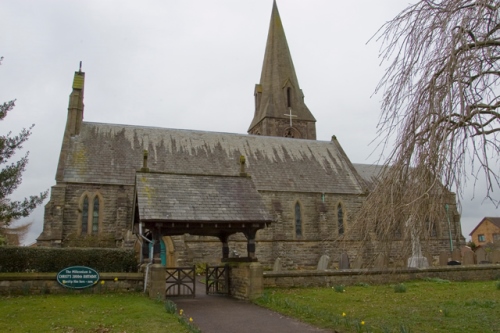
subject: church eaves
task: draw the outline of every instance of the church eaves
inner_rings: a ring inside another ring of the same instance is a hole
[[[302,132],[299,138],[315,139],[315,118],[304,103],[304,96],[300,88],[277,5],[274,0],[260,81],[255,88],[255,113],[249,129],[249,133],[274,136],[284,136],[283,129],[280,125],[272,122],[278,119],[283,121],[286,126],[290,120],[290,109],[292,116],[292,122],[298,125],[302,122],[302,126],[288,126]]]

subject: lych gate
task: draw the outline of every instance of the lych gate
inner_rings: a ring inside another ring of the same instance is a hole
[[[216,236],[221,242],[221,261],[226,263],[229,259],[229,249],[228,238],[232,235],[239,232],[243,233],[247,240],[247,257],[237,258],[238,262],[255,262],[255,233],[273,221],[251,179],[243,170],[244,161],[242,157],[241,161],[242,169],[240,175],[236,176],[204,175],[195,175],[149,172],[146,166],[136,174],[136,199],[134,219],[134,230],[143,236],[146,229],[150,234],[148,238],[144,238],[146,242],[161,244],[161,253],[155,255],[166,267],[166,261],[164,237],[188,234],[202,236]],[[190,290],[185,281],[191,281],[194,285],[194,280],[188,272],[192,268],[188,268],[184,271],[174,267],[170,267],[166,270],[167,278],[167,288],[181,292],[181,287],[186,292]],[[228,270],[217,269],[209,271],[211,275],[206,277],[207,291],[222,292],[229,292],[228,280],[225,285],[221,279],[230,277]]]

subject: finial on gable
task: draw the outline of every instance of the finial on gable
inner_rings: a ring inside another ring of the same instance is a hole
[[[247,176],[248,176],[245,169],[245,165],[246,161],[245,156],[241,155],[240,156],[240,176],[244,177]]]

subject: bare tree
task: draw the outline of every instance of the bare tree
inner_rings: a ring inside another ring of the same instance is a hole
[[[467,164],[472,163],[474,174],[482,173],[486,176],[487,188],[485,195],[498,205],[498,199],[492,196],[493,189],[499,186],[499,165],[498,161],[500,122],[499,78],[500,74],[500,38],[499,1],[478,1],[447,0],[439,2],[421,1],[407,8],[380,30],[378,36],[383,42],[382,54],[383,60],[393,59],[376,91],[384,90],[381,119],[378,130],[387,137],[395,133],[396,146],[389,159],[390,164],[404,164],[410,166],[424,164],[436,175],[446,188],[461,194]]]
[[[0,245],[6,245],[17,246],[21,245],[26,237],[33,222],[24,223],[20,225],[16,226],[10,225],[7,226],[4,222],[0,221]]]
[[[384,148],[395,143],[384,164],[389,166],[382,172],[359,216],[358,222],[364,224],[364,240],[395,238],[394,234],[403,229],[400,246],[408,245],[412,235],[426,240],[433,231],[432,224],[447,218],[446,204],[451,205],[456,201],[451,192],[457,193],[459,201],[466,181],[470,177],[475,182],[480,176],[485,178],[487,187],[484,196],[498,205],[500,197],[495,197],[493,192],[500,187],[499,139],[500,125],[500,81],[500,22],[499,13],[500,1],[482,0],[450,0],[436,1],[424,0],[408,7],[381,28],[374,37],[381,42],[381,59],[390,63],[375,92],[383,92],[382,110],[378,128]]]

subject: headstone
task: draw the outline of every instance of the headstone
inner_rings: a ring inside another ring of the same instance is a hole
[[[463,257],[465,252],[469,251],[467,250],[473,250],[468,246],[463,246],[460,248],[462,259]]]
[[[273,272],[281,272],[282,270],[282,266],[281,259],[278,257],[275,261],[274,265],[273,266]]]
[[[422,250],[420,242],[420,239],[417,228],[412,222],[410,217],[406,223],[406,225],[410,227],[411,233],[412,253],[411,257],[407,260],[407,267],[412,268],[427,268],[429,265],[427,258],[422,255]]]
[[[423,256],[413,256],[409,258],[407,262],[407,267],[410,268],[425,268],[429,267],[429,264],[427,258]]]
[[[348,256],[346,252],[343,252],[340,256],[339,265],[339,269],[343,270],[344,269],[350,269],[350,264]]]
[[[386,269],[388,266],[388,262],[387,257],[383,254],[379,254],[375,260],[374,264],[374,268],[377,269]]]
[[[474,253],[470,248],[466,247],[464,247],[464,248],[462,251],[463,260],[462,261],[463,265],[473,265],[475,264],[474,257]]]
[[[454,248],[452,252],[452,260],[457,261],[462,261],[461,254],[461,252],[459,248]]]
[[[330,257],[327,255],[322,255],[319,261],[317,266],[317,270],[325,270],[329,267],[328,266],[330,260]]]
[[[487,254],[484,248],[480,247],[475,252],[476,257],[476,261],[478,264],[485,263],[489,261],[487,257]]]
[[[439,266],[446,266],[449,260],[449,252],[448,252],[444,251],[446,252],[441,252],[439,256]]]
[[[353,264],[353,269],[361,269],[363,266],[363,260],[362,256],[358,256],[355,260]]]
[[[426,256],[429,266],[433,266],[435,265],[434,261],[434,257],[429,253],[426,253],[425,258]]]
[[[491,254],[491,262],[494,264],[500,263],[500,249],[495,249]]]

